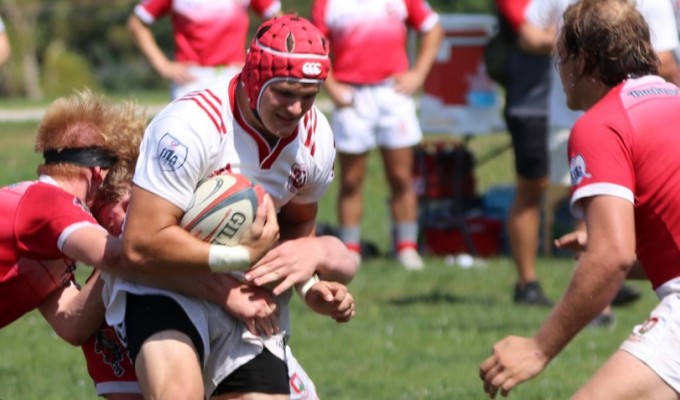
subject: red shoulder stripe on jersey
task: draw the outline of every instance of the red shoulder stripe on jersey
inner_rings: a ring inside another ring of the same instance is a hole
[[[220,134],[226,134],[226,128],[220,112],[221,102],[217,96],[209,90],[203,90],[205,91],[193,92],[177,100],[180,101],[193,101],[204,111],[211,120]]]
[[[310,149],[312,155],[314,155],[315,149],[315,134],[317,123],[317,115],[312,108],[304,117],[303,122],[303,126],[307,136],[304,145]]]

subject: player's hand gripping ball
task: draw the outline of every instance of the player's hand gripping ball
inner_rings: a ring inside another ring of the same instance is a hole
[[[191,203],[180,222],[182,227],[199,239],[210,243],[231,246],[238,245],[242,237],[250,228],[256,215],[258,205],[262,202],[265,191],[261,186],[255,184],[248,178],[242,174],[224,173],[202,181],[196,189]]]

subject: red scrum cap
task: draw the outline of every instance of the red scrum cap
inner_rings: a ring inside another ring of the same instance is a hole
[[[267,21],[261,25],[251,43],[241,75],[241,79],[248,97],[251,108],[259,112],[260,96],[268,85],[280,81],[287,81],[292,80],[304,83],[322,83],[326,78],[330,68],[328,42],[321,32],[307,20],[298,16],[288,14]]]

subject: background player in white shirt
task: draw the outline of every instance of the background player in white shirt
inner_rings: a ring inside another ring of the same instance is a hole
[[[185,285],[193,285],[193,277],[215,275],[232,280],[222,273],[256,264],[244,274],[233,274],[257,285],[273,284],[277,302],[252,317],[265,334],[255,336],[250,328],[213,303],[200,300],[201,288],[195,288],[196,298],[119,279],[106,279],[107,321],[117,325],[131,352],[145,395],[187,398],[255,393],[266,398],[290,398],[284,346],[291,332],[287,305],[292,285],[309,287],[304,299],[310,307],[343,323],[354,316],[354,301],[343,284],[328,281],[350,282],[356,270],[356,263],[340,240],[330,237],[314,237],[317,202],[333,179],[334,141],[327,121],[313,103],[330,66],[326,39],[305,19],[288,15],[263,23],[252,42],[242,73],[237,77],[176,100],[157,115],[147,128],[135,174],[123,237],[128,269],[177,277]],[[259,241],[244,240],[241,246],[231,247],[207,244],[195,238],[178,225],[200,180],[225,170],[245,174],[268,191],[269,206],[258,210],[261,232]],[[267,253],[280,231],[280,244]]]
[[[510,336],[494,344],[492,355],[481,364],[480,373],[486,391],[492,399],[499,393],[505,397],[517,385],[539,374],[558,353],[610,302],[629,273],[638,272],[649,280],[660,301],[647,320],[634,328],[627,340],[572,398],[578,399],[677,399],[680,394],[680,347],[677,340],[680,327],[680,245],[680,137],[676,134],[680,121],[680,88],[658,76],[658,59],[650,41],[648,25],[633,3],[626,0],[583,0],[570,5],[564,14],[564,23],[557,42],[558,68],[569,108],[587,111],[574,125],[569,142],[569,160],[572,183],[571,207],[575,215],[585,218],[587,238],[574,234],[560,240],[559,245],[581,250],[570,284],[564,295],[536,334],[529,338]],[[644,272],[634,270],[640,265]]]
[[[405,1],[401,0],[316,0],[313,5],[312,20],[330,40],[334,69],[324,85],[335,106],[332,120],[340,168],[340,188],[337,208],[341,238],[355,254],[360,255],[360,228],[363,208],[362,187],[366,173],[369,151],[376,147],[380,148],[384,167],[390,190],[390,212],[393,223],[394,246],[398,261],[409,270],[423,269],[423,262],[417,251],[418,228],[417,223],[418,206],[413,184],[413,146],[421,141],[422,136],[412,95],[421,87],[434,61],[444,35],[437,15],[424,0]],[[406,48],[408,27],[417,31],[420,37],[420,47],[414,63],[410,68]]]
[[[173,82],[171,95],[173,99],[193,91],[199,90],[218,80],[229,79],[240,72],[244,62],[249,22],[249,9],[265,20],[280,13],[281,3],[277,0],[144,0],[137,5],[128,20],[128,28],[142,52],[159,74]],[[159,46],[149,26],[164,16],[171,18],[174,40],[174,61],[169,59]]]

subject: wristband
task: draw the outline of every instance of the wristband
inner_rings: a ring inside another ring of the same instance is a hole
[[[216,245],[214,244],[210,246],[208,262],[210,269],[214,272],[226,272],[248,268],[250,265],[250,254],[247,248],[241,245],[232,246]]]
[[[295,286],[297,292],[300,297],[304,300],[307,293],[311,288],[313,286],[318,282],[320,281],[319,276],[315,273],[312,277],[305,281],[297,284]]]

